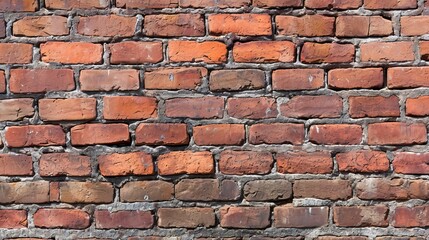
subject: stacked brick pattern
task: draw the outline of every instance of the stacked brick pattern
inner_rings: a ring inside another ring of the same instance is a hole
[[[0,239],[224,239],[413,240],[427,239],[429,222],[429,159],[427,129],[429,110],[429,17],[429,3],[417,0],[64,0],[1,0],[0,5],[0,141]]]

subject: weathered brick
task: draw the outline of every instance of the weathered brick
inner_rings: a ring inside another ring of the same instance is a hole
[[[360,47],[361,53],[361,62],[395,62],[414,61],[413,42],[409,41],[410,42],[404,41],[399,41],[397,42],[376,42],[362,43]]]
[[[38,9],[39,5],[37,0],[2,0],[0,4],[0,11],[3,12],[34,12]]]
[[[261,119],[271,118],[275,118],[278,114],[276,100],[273,98],[261,97],[257,98],[256,96],[251,98],[229,98],[227,102],[227,107],[229,116],[236,118]]]
[[[319,179],[317,180],[297,180],[294,182],[293,189],[294,197],[299,198],[314,198],[336,200],[344,200],[348,199],[352,197],[352,191],[351,182],[347,180],[333,180]],[[320,191],[321,188],[324,191]]]
[[[215,41],[206,41],[202,42],[190,41],[185,41],[173,40],[169,42],[168,54],[170,62],[194,62],[217,63],[221,63],[226,61],[227,49],[225,44],[221,42]]]
[[[144,19],[144,31],[145,35],[150,36],[168,37],[191,36],[205,36],[205,29],[204,20],[201,15],[197,14],[184,14],[164,15],[146,15]]]
[[[12,126],[6,128],[5,137],[8,147],[19,147],[42,146],[46,146],[65,145],[66,137],[64,132],[61,126],[55,125],[29,125],[25,126]]]
[[[205,78],[207,75],[207,69],[203,68],[195,67],[190,67],[186,68],[169,68],[149,69],[145,72],[144,79],[144,83],[145,89],[175,90],[184,89],[193,90],[200,86],[202,82],[202,78]]]
[[[31,44],[19,43],[0,43],[0,64],[22,64],[29,63],[32,61],[33,57],[33,47]]]
[[[238,185],[235,181],[230,180],[226,180],[220,181],[217,179],[183,179],[175,185],[175,198],[179,200],[186,201],[216,201],[237,200],[240,196],[240,189]]]
[[[420,41],[419,44],[421,59],[427,61],[429,61],[429,41]]]
[[[114,15],[95,15],[97,16],[81,17],[79,18],[79,22],[77,26],[77,33],[83,35],[91,36],[122,37],[130,37],[134,35],[135,30],[137,22],[137,17],[130,17]]]
[[[128,153],[123,153],[125,154],[116,153],[98,156],[98,160],[100,172],[103,176],[115,176],[138,175],[150,175],[154,173],[154,168],[152,158],[150,154],[143,152],[132,152]]]
[[[394,172],[398,173],[407,174],[427,174],[429,171],[429,154],[427,153],[400,152],[396,152],[395,155],[393,162],[393,166]]]
[[[39,170],[41,176],[90,176],[91,172],[90,157],[86,156],[79,155],[71,153],[51,153],[47,154],[43,154],[40,159],[39,164]]]
[[[380,36],[387,36],[393,34],[393,29],[392,22],[380,16],[338,16],[336,20],[336,36],[343,37],[357,37]]]
[[[378,96],[368,96],[370,97],[362,96],[355,96],[349,97],[349,113],[352,118],[375,117],[399,117],[400,113],[399,98],[394,95],[388,97]]]
[[[28,224],[27,217],[27,211],[23,210],[1,209],[0,212],[0,228],[5,229],[13,229],[26,228]]]
[[[118,0],[116,1],[116,5],[117,7],[126,8],[144,8],[152,9],[150,8],[157,9],[170,8],[174,8],[178,7],[179,1],[180,0],[166,0],[150,1],[130,0]]]
[[[224,106],[224,100],[222,97],[208,96],[203,97],[193,98],[177,98],[169,99],[165,101],[165,116],[173,118],[191,118],[200,119],[219,118],[223,118]]]
[[[298,145],[303,144],[305,135],[304,128],[304,124],[284,123],[261,123],[249,126],[249,143],[254,144],[291,144]]]
[[[0,117],[0,121],[17,121],[21,120],[26,117],[30,117],[34,115],[33,99],[29,98],[23,98],[19,99],[10,99],[0,100],[0,106],[1,112]]]
[[[353,62],[355,53],[355,47],[351,44],[327,43],[318,43],[306,42],[303,46],[301,52],[301,61],[304,63],[334,63]]]
[[[316,240],[368,240],[368,238],[367,237],[359,236],[319,236],[321,237],[317,237]],[[379,240],[378,237],[377,240]]]
[[[214,169],[214,164],[212,154],[209,152],[202,152],[180,151],[176,151],[165,154],[159,156],[157,161],[158,165],[159,174],[162,175],[190,174],[208,174],[213,173]]]
[[[368,144],[373,145],[402,145],[423,144],[427,142],[427,132],[426,125],[422,123],[415,123],[393,122],[385,122],[383,123],[374,123],[368,125]]]
[[[95,8],[100,9],[109,7],[109,0],[45,0],[45,2],[46,8],[51,9],[59,9],[70,10],[74,8],[86,9],[90,9]]]
[[[341,89],[370,88],[379,89],[383,87],[383,68],[346,68],[344,69],[334,69],[329,71],[328,76],[328,85],[333,88],[337,89]]]
[[[266,174],[270,172],[272,168],[274,160],[271,153],[267,152],[241,151],[235,151],[228,150],[221,152],[219,159],[219,167],[220,171],[224,174],[236,175],[253,174]]]
[[[163,181],[134,181],[132,182],[128,182],[123,185],[120,190],[120,200],[123,202],[135,202],[156,201],[163,201],[172,200],[174,193],[174,185],[171,183]]]
[[[234,62],[256,62],[260,63],[281,62],[291,62],[295,61],[295,44],[289,41],[254,41],[250,42],[242,43],[238,42],[234,44],[233,51]]]
[[[387,206],[381,205],[374,206],[349,206],[351,207],[343,206],[337,206],[333,208],[334,220],[335,225],[341,227],[387,227],[389,224],[388,220],[388,216],[389,210]]]
[[[2,38],[6,37],[6,24],[4,19],[2,18],[0,18],[0,38]]]
[[[393,225],[396,227],[408,228],[415,227],[425,227],[429,226],[429,220],[428,222],[429,212],[429,206],[427,205],[423,205],[419,206],[410,207],[404,206],[398,206],[395,210],[395,212],[393,218]]]
[[[194,126],[193,129],[194,142],[198,145],[242,145],[245,140],[245,132],[244,125],[240,124],[210,124],[212,125]]]
[[[252,90],[264,88],[265,84],[265,76],[264,72],[260,70],[250,69],[239,69],[237,70],[224,70],[212,71],[210,75],[210,80],[209,85],[211,91],[231,91]]]
[[[389,88],[410,88],[425,87],[429,87],[429,67],[396,67],[394,68],[389,68],[387,74],[387,84]],[[409,80],[412,79],[412,81]]]
[[[136,137],[136,144],[139,145],[187,145],[189,142],[189,137],[187,131],[187,124],[163,123],[141,123],[137,128],[135,133]]]
[[[111,144],[122,144],[130,142],[130,135],[128,129],[128,125],[124,124],[107,124],[95,123],[93,124],[88,124],[78,125],[71,128],[71,141],[72,145],[80,146],[83,145]]]
[[[108,210],[96,210],[94,214],[95,218],[95,224],[96,228],[107,229],[144,229],[151,228],[154,223],[154,217],[150,211],[130,210],[124,210],[112,212]]]
[[[268,8],[287,7],[302,7],[303,5],[302,0],[254,0],[252,4],[255,6],[264,8]]]
[[[238,35],[249,36],[255,36],[272,35],[271,16],[267,14],[213,14],[208,16],[208,21],[209,33],[213,35],[222,35],[230,33],[234,33]]]
[[[364,0],[364,7],[367,9],[388,9],[386,10],[393,9],[403,9],[416,8],[417,6],[417,1],[415,0]]]
[[[278,228],[311,228],[320,227],[328,225],[328,217],[329,207],[294,207],[289,205],[274,207],[274,226]]]
[[[33,181],[31,182],[15,182],[11,183],[1,182],[0,184],[0,188],[2,191],[2,195],[0,195],[0,204],[28,204],[45,203],[49,202],[49,182],[45,181]]]
[[[310,128],[309,135],[310,141],[317,144],[338,145],[356,145],[361,143],[363,131],[361,125],[349,124],[327,124],[323,125],[312,125]]]
[[[406,101],[406,115],[408,116],[412,116],[423,117],[429,115],[429,96],[420,96],[422,97],[412,98],[408,98]]]
[[[27,16],[13,23],[13,35],[17,36],[38,37],[60,36],[69,34],[69,29],[67,25],[67,18],[60,16],[40,16],[42,17],[34,16]]]
[[[153,118],[157,116],[157,102],[156,98],[151,97],[135,96],[107,96],[103,98],[103,118],[109,120],[138,120],[142,119]]]
[[[11,69],[10,74],[10,91],[14,93],[38,93],[56,91],[70,91],[75,89],[75,83],[73,77],[73,70],[69,69]]]
[[[76,209],[38,209],[34,214],[34,224],[36,227],[47,228],[56,228],[77,229],[84,229],[90,227],[90,217],[88,213],[82,210]]]
[[[20,155],[14,154],[9,154],[11,153],[7,154],[0,154],[0,166],[2,166],[0,169],[0,176],[26,176],[33,175],[33,164],[32,157],[27,155],[19,154]]]
[[[39,99],[39,115],[42,120],[47,121],[67,121],[88,120],[92,120],[96,118],[96,107],[97,103],[95,98],[72,98],[68,99]]]
[[[40,44],[41,60],[44,62],[51,62],[67,64],[97,64],[102,62],[102,58],[103,48],[101,44],[90,43],[86,42],[49,42]]]
[[[297,152],[293,152],[277,153],[276,157],[277,163],[277,172],[286,174],[288,173],[293,174],[327,174],[332,172],[333,168],[333,162],[330,153],[322,151],[316,152],[304,152],[301,151]]]
[[[339,10],[354,9],[359,8],[362,4],[362,0],[311,0],[305,0],[305,7],[309,8],[320,9],[325,9],[323,8],[332,9],[341,9]]]
[[[389,160],[384,152],[379,151],[363,150],[356,151],[352,151],[344,153],[338,153],[335,158],[338,164],[339,171],[344,172],[367,173],[381,172],[385,172],[389,170]]]
[[[179,0],[180,2],[180,7],[191,8],[200,8],[209,7],[228,8],[232,7],[231,8],[247,6],[251,4],[251,0],[197,0],[199,1],[191,0]]]
[[[111,183],[103,182],[59,182],[59,189],[60,201],[66,203],[109,203],[113,202],[113,197],[114,191],[113,187]]]
[[[278,180],[258,180],[250,181],[245,184],[243,189],[244,193],[244,196],[247,201],[281,201],[286,200],[292,197],[292,184],[286,180]]]
[[[0,93],[2,93],[6,92],[6,82],[5,75],[4,71],[0,70]],[[12,84],[11,81],[10,84]]]
[[[189,207],[187,208],[159,208],[157,212],[158,214],[158,226],[165,228],[180,228],[178,227],[186,228],[211,227],[215,225],[215,214],[212,208],[205,208]]]
[[[357,183],[355,190],[358,198],[366,200],[404,200],[416,198],[419,199],[428,199],[429,197],[426,189],[428,188],[429,184],[427,181],[421,180],[411,180],[395,178],[396,179],[378,178],[366,178]]]
[[[220,226],[224,228],[234,228],[257,229],[263,229],[269,227],[270,223],[270,212],[271,212],[269,207],[251,207],[229,206],[225,206],[220,209]]]
[[[162,42],[144,42],[127,41],[123,42],[115,43],[109,45],[109,46],[111,52],[110,59],[111,64],[134,64],[155,63],[159,62],[163,60],[162,46]]]
[[[340,117],[342,112],[343,103],[341,97],[337,95],[322,95],[318,96],[298,96],[291,98],[288,102],[280,104],[281,115],[286,117],[293,118],[329,118]]]
[[[302,36],[312,37],[321,36],[330,36],[334,35],[335,18],[321,15],[305,15],[300,17],[290,16],[283,16],[279,15],[281,16],[276,16],[276,23],[278,34],[282,35],[291,36],[289,35]]]
[[[324,69],[282,69],[273,71],[272,76],[272,84],[273,90],[281,91],[284,90],[288,91],[289,90],[315,90],[324,87]]]
[[[138,70],[130,69],[118,69],[98,70],[94,70],[82,70],[80,73],[80,80],[79,78],[80,86],[82,91],[122,91],[135,90],[139,89],[140,84],[139,81],[139,74]]]

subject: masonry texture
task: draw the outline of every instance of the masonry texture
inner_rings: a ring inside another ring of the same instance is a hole
[[[256,240],[260,239],[371,240],[423,240],[429,238],[429,153],[428,148],[429,95],[429,2],[417,0],[0,0],[0,239],[78,239],[173,240],[202,239]]]

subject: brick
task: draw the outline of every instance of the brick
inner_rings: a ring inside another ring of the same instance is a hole
[[[2,168],[0,168],[0,176],[28,176],[33,175],[33,164],[32,157],[27,155],[19,154],[0,154],[0,166],[2,166]]]
[[[359,236],[322,236],[315,239],[320,240],[368,240],[368,238],[367,237]],[[376,239],[378,240],[378,238]]]
[[[427,132],[426,125],[422,123],[414,123],[392,122],[386,122],[382,123],[374,123],[368,125],[368,145],[404,145],[423,144],[427,142]]]
[[[320,227],[328,225],[328,217],[329,207],[295,207],[288,205],[284,206],[279,206],[274,208],[274,226],[278,228],[311,228]]]
[[[244,186],[243,190],[244,194],[244,198],[248,201],[283,201],[292,198],[292,184],[286,180],[278,180],[256,180],[247,182]]]
[[[83,17],[79,17],[79,22],[77,26],[77,33],[82,35],[91,36],[117,37],[130,37],[134,35],[135,30],[137,22],[137,17],[130,17],[114,15],[97,15],[95,16]]]
[[[209,86],[211,91],[230,91],[253,90],[260,89],[264,88],[265,84],[265,76],[264,72],[260,70],[250,69],[240,69],[236,70],[222,70],[212,71],[210,75],[210,79]]]
[[[417,227],[425,227],[429,226],[429,220],[428,222],[429,212],[429,207],[426,205],[423,205],[419,206],[410,207],[404,206],[400,206],[396,207],[395,212],[393,218],[393,226],[398,227],[406,228]]]
[[[319,89],[324,87],[324,69],[281,69],[279,70],[274,70],[272,74],[272,84],[273,90],[279,91],[286,90],[284,91],[295,90],[314,90]]]
[[[114,191],[113,187],[111,183],[103,182],[59,182],[59,189],[60,201],[66,203],[109,203],[113,202],[113,197]]]
[[[150,69],[145,72],[144,79],[144,83],[145,89],[175,90],[185,89],[188,90],[193,90],[202,84],[202,79],[207,77],[207,69],[203,68],[195,67],[189,67],[187,68],[168,68]]]
[[[157,160],[158,164],[158,170],[160,175],[166,175],[189,174],[209,174],[213,173],[214,169],[214,165],[213,158],[211,153],[206,151],[204,152],[180,151],[176,151],[160,155]]]
[[[423,117],[429,115],[429,96],[420,96],[422,97],[412,98],[408,98],[406,101],[406,115],[409,116]]]
[[[389,224],[388,219],[389,208],[383,205],[377,205],[375,206],[349,206],[351,207],[343,206],[338,206],[333,208],[334,218],[334,222],[336,226],[343,227],[387,227]]]
[[[407,174],[427,174],[429,171],[429,154],[425,153],[402,152],[398,152],[394,154],[393,166],[394,172],[398,173]]]
[[[36,227],[47,228],[56,228],[77,229],[84,229],[90,227],[90,217],[88,213],[82,210],[76,209],[38,209],[34,214],[34,224]]]
[[[395,62],[414,61],[413,42],[400,41],[398,42],[374,42],[364,43],[360,45],[361,53],[361,62]]]
[[[261,123],[249,126],[249,143],[254,144],[291,144],[298,145],[303,144],[305,135],[304,128],[304,124],[284,123]]]
[[[338,10],[354,9],[359,8],[362,4],[362,0],[311,0],[305,0],[305,7],[309,8],[318,9],[325,9],[323,8],[330,9],[340,9]]]
[[[65,145],[65,134],[61,126],[55,125],[28,125],[24,126],[12,126],[6,128],[5,137],[8,147],[20,147],[43,146],[60,146]]]
[[[55,91],[70,91],[75,89],[75,84],[73,76],[73,70],[69,69],[11,69],[10,74],[10,91],[14,93],[39,93]]]
[[[425,181],[411,181],[403,179],[396,178],[396,179],[372,178],[366,178],[357,183],[355,190],[358,198],[365,200],[405,200],[415,198],[419,198],[424,199],[428,198],[426,190],[423,190],[426,188],[428,183]]]
[[[219,170],[224,174],[235,175],[256,174],[260,175],[270,173],[273,166],[274,161],[271,153],[267,152],[241,151],[236,151],[226,150],[220,153],[219,160]]]
[[[0,204],[30,204],[45,203],[49,202],[49,182],[45,181],[34,181],[32,182],[15,182],[11,183],[1,182],[0,185],[0,189],[2,190],[2,194],[0,197]]]
[[[304,152],[300,151],[298,152],[293,152],[277,153],[276,157],[277,165],[277,172],[285,174],[325,174],[332,173],[333,167],[333,162],[330,153],[322,151],[316,152]]]
[[[163,60],[162,46],[164,45],[160,42],[142,42],[126,41],[124,42],[114,43],[109,45],[111,53],[110,58],[110,62],[113,64],[134,64],[157,63]]]
[[[334,30],[335,18],[321,15],[305,15],[300,17],[290,16],[283,16],[279,15],[281,16],[276,16],[276,23],[278,34],[282,35],[291,36],[289,35],[302,36],[312,37],[321,36],[330,36],[334,35]]]
[[[363,131],[361,125],[349,124],[327,124],[323,125],[312,125],[310,128],[309,135],[310,141],[317,144],[338,145],[356,145],[361,143]]]
[[[276,101],[274,98],[258,97],[260,98],[253,97],[251,98],[229,98],[227,102],[227,107],[229,116],[236,118],[258,119],[275,118],[278,114]]]
[[[401,237],[387,236],[383,236],[381,237],[377,237],[376,240],[424,240],[424,238],[422,237]]]
[[[107,120],[139,120],[144,119],[153,118],[157,116],[157,99],[153,97],[127,96],[107,96],[103,98],[103,118]]]
[[[41,176],[91,176],[91,168],[90,157],[86,156],[79,155],[72,153],[51,153],[47,154],[43,154],[39,161],[39,170]]]
[[[266,14],[213,14],[208,16],[208,20],[209,34],[214,35],[224,35],[230,33],[234,33],[238,35],[249,36],[258,36],[271,35],[272,31],[271,20],[270,15]]]
[[[220,9],[227,8],[233,8],[247,6],[251,4],[251,0],[200,0],[196,1],[192,0],[180,0],[180,7],[193,8],[215,7],[222,8]]]
[[[338,16],[336,20],[336,36],[343,37],[357,37],[380,36],[387,36],[393,34],[393,27],[391,21],[380,16]]]
[[[209,96],[204,97],[192,98],[177,98],[169,99],[165,101],[165,116],[173,118],[192,118],[199,119],[222,118],[225,106],[224,108],[224,99],[221,97]]]
[[[0,70],[0,93],[2,93],[6,92],[6,82],[5,75],[4,71]],[[13,84],[10,82],[9,80],[10,84]]]
[[[154,168],[152,158],[150,154],[143,152],[132,152],[123,154],[119,153],[116,153],[98,156],[98,160],[100,172],[103,176],[115,176],[138,175],[150,175],[154,173]]]
[[[400,113],[399,98],[393,95],[388,97],[378,96],[355,96],[349,97],[349,113],[352,118],[375,117],[399,117]]]
[[[178,14],[170,15],[162,14],[160,15],[146,15],[144,19],[144,33],[146,36],[169,37],[192,36],[194,37],[199,36],[205,36],[205,29],[204,20],[201,15],[197,14]]]
[[[336,89],[353,89],[357,88],[370,89],[379,89],[383,87],[384,77],[382,68],[347,68],[343,69],[334,69],[329,71],[328,76],[328,83],[329,87]]]
[[[336,63],[349,62],[353,62],[355,53],[355,47],[351,44],[326,43],[316,43],[306,42],[303,46],[301,52],[301,62],[306,63]]]
[[[138,90],[140,85],[139,80],[139,71],[134,69],[118,69],[98,70],[94,70],[83,70],[80,72],[80,76],[79,80],[81,89],[83,91],[121,91]]]
[[[215,41],[203,41],[205,42],[187,41],[173,40],[169,42],[168,54],[170,62],[196,62],[215,63],[219,63],[226,62],[227,49],[225,44],[221,42]]]
[[[347,180],[333,180],[320,179],[316,180],[295,180],[293,187],[294,198],[314,198],[334,200],[344,200],[348,199],[352,197],[352,192],[351,183]],[[320,191],[321,188],[324,191]]]
[[[387,74],[387,86],[392,89],[425,87],[429,87],[429,67],[398,67],[394,68],[389,68]],[[409,80],[412,79],[412,81]]]
[[[27,219],[27,212],[24,210],[17,210],[1,209],[0,212],[0,228],[5,229],[13,229],[26,228],[28,224]]]
[[[48,42],[40,44],[41,60],[44,62],[51,62],[67,64],[98,64],[102,62],[103,48],[101,44],[97,44],[85,42]]]
[[[36,0],[3,0],[0,4],[0,11],[3,12],[35,12],[38,8],[38,1]]]
[[[245,140],[245,132],[244,125],[240,124],[212,124],[210,125],[197,126],[193,127],[193,135],[195,144],[200,145],[242,145]]]
[[[242,43],[238,42],[234,44],[233,51],[234,62],[255,62],[260,63],[283,62],[295,62],[295,43],[288,41],[253,41]]]
[[[70,121],[87,120],[91,120],[95,119],[97,114],[96,111],[97,106],[97,102],[95,98],[73,98],[68,99],[39,99],[39,114],[41,119],[45,121]]]
[[[60,195],[59,182],[50,182],[49,185],[49,201],[52,202],[59,202],[60,200]]]
[[[147,229],[152,227],[154,223],[154,218],[151,212],[149,211],[132,210],[128,211],[119,211],[111,212],[108,210],[96,210],[94,214],[95,218],[95,224],[96,228],[105,229]]]
[[[78,146],[87,145],[100,145],[104,144],[108,145],[117,144],[124,144],[130,142],[130,135],[128,129],[128,125],[124,124],[107,124],[95,123],[93,124],[84,124],[75,126],[71,128],[71,141],[72,145]]]
[[[291,98],[288,102],[280,104],[281,115],[286,117],[293,118],[302,118],[306,119],[311,118],[329,118],[340,117],[342,113],[343,102],[341,97],[337,95],[321,95],[319,96],[298,96]]]
[[[429,41],[420,41],[419,44],[421,59],[427,61],[429,61]]]
[[[257,7],[268,8],[287,7],[302,7],[303,5],[301,0],[254,0],[252,4]]]
[[[218,201],[237,200],[240,196],[240,189],[238,185],[235,181],[230,180],[226,180],[220,181],[217,179],[183,179],[175,185],[175,198],[182,201]]]
[[[369,9],[385,9],[389,10],[390,9],[403,9],[416,8],[417,6],[417,1],[415,0],[368,0],[364,0],[364,8]]]
[[[187,131],[187,124],[161,123],[143,123],[138,125],[135,133],[137,145],[187,145],[189,142],[189,137]]]
[[[109,0],[65,0],[67,1],[61,0],[45,0],[45,4],[46,8],[51,9],[57,9],[70,10],[74,8],[87,9],[91,9],[95,8],[100,9],[109,7]]]
[[[36,37],[41,37],[58,36],[69,35],[69,29],[67,25],[67,18],[60,16],[27,16],[13,23],[13,35],[17,36]]]
[[[0,38],[5,38],[6,36],[6,24],[4,19],[2,18],[0,18]]]
[[[150,1],[130,0],[117,0],[116,2],[116,6],[122,8],[145,8],[152,9],[150,8],[157,9],[170,8],[174,8],[178,7],[179,1],[180,0],[166,0]]]
[[[158,212],[158,226],[162,228],[189,228],[206,227],[210,227],[215,226],[215,214],[213,209],[209,208],[187,207],[189,208],[159,208],[157,214]]]
[[[18,121],[24,119],[24,118],[33,116],[34,114],[33,99],[31,98],[22,98],[18,99],[10,99],[0,100],[0,106],[1,112],[0,117],[0,121]]]
[[[174,195],[174,185],[171,183],[163,181],[135,181],[131,182],[128,182],[123,185],[120,190],[120,198],[121,202],[136,202],[157,201],[167,201],[172,199]]]
[[[269,207],[243,207],[225,206],[220,209],[220,226],[224,228],[233,228],[256,229],[262,229],[266,228],[270,226],[270,212],[271,212]]]
[[[379,151],[363,150],[357,151],[352,151],[344,153],[338,153],[335,158],[338,164],[339,171],[344,172],[364,173],[387,172],[389,169],[389,160],[384,152]]]
[[[0,64],[22,64],[29,63],[32,61],[33,57],[33,47],[31,44],[19,43],[0,43]]]

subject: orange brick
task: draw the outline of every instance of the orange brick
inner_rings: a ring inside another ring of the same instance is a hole
[[[393,62],[410,61],[414,61],[413,42],[404,42],[398,41],[400,42],[375,42],[365,43],[361,44],[361,62]]]
[[[65,0],[67,1],[61,0],[45,0],[45,4],[48,9],[57,9],[70,10],[74,8],[87,9],[97,8],[98,9],[107,8],[109,5],[109,0]]]
[[[109,45],[111,53],[111,58],[110,62],[113,64],[134,64],[155,63],[159,62],[163,60],[162,46],[162,42],[142,42],[127,41],[123,42],[115,43]]]
[[[158,160],[158,169],[160,175],[166,175],[189,174],[209,174],[213,173],[214,169],[214,163],[212,155],[210,152],[202,152],[180,151],[176,151],[165,154],[159,156],[157,162]]]
[[[150,36],[172,37],[185,36],[205,36],[205,29],[204,20],[202,16],[198,14],[177,14],[173,15],[169,14],[167,15],[146,15],[144,19],[144,31],[145,35]]]
[[[19,147],[42,146],[60,146],[65,145],[65,134],[61,126],[57,125],[29,125],[25,126],[14,126],[6,128],[5,137],[8,147]]]
[[[386,122],[382,123],[374,123],[368,125],[368,145],[404,145],[423,144],[427,142],[427,132],[426,125],[422,123],[413,123],[391,122]]]
[[[363,131],[361,125],[349,124],[326,124],[324,125],[312,125],[310,128],[309,135],[310,141],[316,144],[337,145],[357,145],[361,143],[362,139]]]
[[[134,69],[109,69],[107,70],[82,70],[80,73],[80,78],[79,80],[82,91],[124,91],[135,90],[139,89],[140,85],[139,80],[139,71]]]
[[[362,88],[366,89],[369,88],[379,89],[383,87],[384,78],[383,73],[383,68],[345,68],[343,69],[333,69],[329,71],[328,76],[328,85],[333,88],[338,89],[349,89]]]
[[[103,115],[104,119],[111,120],[127,120],[131,119],[136,120],[142,119],[153,118],[157,116],[157,102],[156,98],[150,97],[128,96],[108,96],[103,98]]]
[[[189,137],[187,131],[187,124],[151,123],[142,123],[137,127],[135,135],[136,135],[136,144],[139,145],[187,145],[189,142]]]
[[[260,63],[271,62],[291,62],[295,61],[295,47],[294,43],[287,41],[253,41],[255,42],[237,43],[234,45],[233,52],[234,62],[256,62]]]
[[[48,16],[34,17],[28,16],[30,17],[25,17],[13,23],[13,35],[20,36],[37,37],[60,36],[69,34],[69,29],[67,25],[67,18],[60,16]]]
[[[103,48],[101,44],[97,44],[84,42],[49,42],[45,43],[42,43],[40,47],[42,61],[47,62],[53,62],[67,64],[96,64],[101,63],[102,59]]]
[[[326,43],[318,43],[306,42],[303,46],[301,53],[301,61],[304,63],[336,63],[349,62],[353,62],[355,53],[355,47],[351,44]]]
[[[73,99],[39,99],[39,114],[42,120],[47,121],[64,121],[91,120],[96,118],[96,98],[75,98]]]
[[[144,83],[145,89],[175,90],[184,89],[191,90],[195,89],[202,84],[202,78],[207,77],[207,69],[201,68],[190,67],[188,68],[168,68],[150,69],[145,72]]]
[[[35,12],[38,8],[38,1],[36,0],[2,0],[0,3],[0,11],[3,12]]]
[[[150,8],[157,9],[170,8],[174,8],[178,7],[179,0],[163,0],[151,1],[121,0],[117,0],[116,2],[116,6],[122,8],[135,8],[152,9]]]
[[[298,151],[300,152],[295,152],[277,153],[276,158],[278,167],[277,172],[285,174],[327,174],[332,172],[333,168],[333,161],[329,152],[321,152],[323,151],[315,152],[306,152]]]
[[[387,84],[389,88],[410,88],[425,87],[429,87],[429,67],[396,67],[394,68],[389,68],[387,72]],[[412,79],[412,81],[409,80]]]
[[[334,35],[334,30],[335,18],[321,15],[306,15],[301,17],[289,16],[277,16],[276,21],[277,29],[279,34],[288,36],[292,35],[313,37],[318,36],[330,36]]]
[[[227,49],[225,44],[220,42],[214,41],[197,42],[191,41],[170,41],[169,44],[169,51],[168,49],[169,60],[173,62],[195,62],[218,63],[225,62],[226,60]]]
[[[43,154],[40,159],[39,164],[40,175],[43,176],[90,176],[91,172],[90,157],[75,154],[71,153],[50,153],[48,154]]]
[[[417,7],[417,0],[364,0],[364,8],[369,9],[388,9],[386,10],[393,9],[412,9]]]
[[[3,64],[20,64],[29,63],[32,61],[33,57],[33,47],[31,44],[19,43],[0,43],[0,63]]]
[[[209,33],[213,35],[224,35],[230,33],[234,33],[238,35],[251,36],[255,36],[272,35],[271,16],[267,14],[215,14],[213,15],[209,15],[208,19]]]
[[[354,9],[359,8],[362,4],[362,0],[339,0],[341,1],[335,0],[305,0],[305,7],[309,8],[320,9],[338,9],[342,10],[349,9]]]
[[[343,37],[357,37],[380,36],[387,36],[393,34],[393,29],[392,22],[380,16],[338,16],[336,20],[336,36]]]
[[[134,35],[135,30],[137,22],[137,17],[129,17],[114,15],[97,15],[99,16],[79,17],[79,23],[77,27],[77,32],[82,35],[92,36],[121,37],[129,37]]]
[[[324,69],[279,69],[272,72],[272,78],[273,90],[281,91],[284,90],[288,91],[289,90],[313,90],[321,88],[324,86]]]
[[[197,145],[243,145],[245,138],[245,134],[244,125],[240,124],[210,124],[212,125],[197,126],[193,128],[194,140]]]
[[[98,156],[98,160],[100,172],[103,176],[115,176],[138,175],[150,175],[154,173],[154,168],[152,158],[150,154],[143,152],[132,152],[123,154],[119,153],[116,153]]]
[[[72,145],[79,146],[83,145],[112,144],[122,144],[130,142],[130,136],[127,124],[101,124],[94,123],[96,124],[88,124],[78,125],[71,128],[71,141]]]

